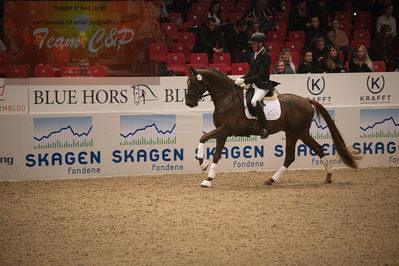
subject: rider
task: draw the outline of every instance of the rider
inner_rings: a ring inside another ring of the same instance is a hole
[[[255,108],[257,117],[261,125],[261,130],[260,135],[262,139],[267,138],[269,134],[267,122],[265,115],[263,111],[263,107],[260,101],[262,100],[269,90],[273,89],[273,84],[269,79],[270,75],[269,71],[270,71],[271,58],[265,48],[265,43],[266,41],[265,34],[260,32],[255,32],[250,38],[249,42],[255,54],[254,59],[251,64],[247,74],[241,78],[237,78],[235,81],[236,85],[243,87],[250,84],[254,87],[255,92],[253,97],[251,101],[251,105]]]

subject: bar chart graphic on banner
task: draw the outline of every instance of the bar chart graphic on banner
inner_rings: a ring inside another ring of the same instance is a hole
[[[399,109],[360,109],[360,138],[399,138]]]
[[[155,145],[176,144],[176,114],[170,115],[126,115],[120,116],[120,146],[139,145]]]
[[[206,134],[215,129],[215,127],[213,121],[213,113],[204,113],[202,117],[203,121],[203,134]],[[257,136],[244,137],[238,136],[231,136],[233,137],[228,137],[226,142],[253,142],[257,141]],[[211,139],[207,142],[211,143],[215,143],[216,141],[215,139]]]
[[[34,144],[32,148],[37,149],[66,148],[93,147],[93,142],[92,133],[93,129],[91,116],[86,116],[82,117],[64,117],[42,118],[33,118],[33,140]]]

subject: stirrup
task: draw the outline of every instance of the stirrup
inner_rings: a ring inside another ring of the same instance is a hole
[[[267,129],[266,128],[262,128],[260,132],[261,139],[266,139],[269,135],[269,133]]]

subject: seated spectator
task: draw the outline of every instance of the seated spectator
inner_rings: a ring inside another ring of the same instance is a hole
[[[395,62],[393,59],[394,50],[393,52],[393,39],[392,35],[391,26],[385,24],[381,26],[380,33],[376,35],[372,42],[370,51],[370,55],[373,61],[384,61],[386,66],[387,71],[391,71],[395,70],[396,66]]]
[[[345,60],[346,61],[348,54],[351,49],[349,45],[349,41],[347,36],[345,32],[340,30],[339,27],[339,20],[337,19],[333,19],[332,24],[332,30],[328,33],[328,37],[330,41],[333,45],[337,47],[343,52]]]
[[[316,16],[319,18],[320,26],[321,29],[326,30],[329,24],[330,19],[329,10],[327,6],[326,5],[326,0],[317,0],[310,8],[310,12],[311,16]]]
[[[207,53],[209,58],[213,58],[213,53],[222,54],[225,49],[225,45],[223,37],[219,27],[217,25],[215,18],[211,17],[212,18],[207,18],[206,23],[200,27],[197,37],[196,43],[195,43],[193,51],[196,53]]]
[[[48,51],[45,45],[44,45],[40,49],[40,45],[42,41],[43,37],[42,35],[38,34],[33,37],[34,38],[33,42],[29,43],[25,48],[20,62],[29,65],[31,70],[33,70],[35,66],[40,65],[44,65],[48,63]]]
[[[314,39],[310,47],[311,52],[312,50],[313,58],[313,64],[317,65],[320,67],[324,65],[328,54],[328,49],[326,46],[326,44],[323,38],[319,37],[315,39]]]
[[[205,16],[208,18],[213,17],[216,21],[217,26],[220,26],[221,22],[221,6],[219,1],[218,0],[214,0],[210,5],[207,11],[207,15]]]
[[[284,60],[279,59],[279,61],[278,59],[274,66],[274,74],[293,74],[291,73],[286,73],[285,64]]]
[[[354,52],[354,56],[350,62],[349,65],[349,72],[372,72],[373,70],[373,64],[368,55],[366,47],[363,45],[359,45],[355,50]]]
[[[392,14],[394,7],[392,3],[385,6],[384,7],[384,14],[378,17],[376,23],[376,28],[377,32],[379,32],[381,28],[382,25],[386,24],[390,26],[391,26],[392,31],[392,35],[393,37],[396,36],[397,33],[396,28],[396,18],[392,16]]]
[[[305,30],[306,38],[306,42],[305,47],[309,47],[312,43],[312,41],[316,38],[323,38],[326,43],[329,44],[329,40],[328,36],[325,31],[320,28],[319,24],[319,20],[317,16],[312,16],[310,22],[310,27]]]
[[[262,32],[269,31],[274,31],[275,29],[275,21],[276,13],[275,9],[271,6],[266,6],[266,5],[265,1],[260,0],[256,0],[254,4],[252,9],[248,10],[243,16],[244,19],[249,23],[251,23],[257,21],[260,23],[260,28]]]
[[[248,51],[250,48],[248,42],[248,28],[247,24],[243,19],[239,19],[235,24],[236,25],[229,24],[226,28],[224,32],[224,37],[226,48],[226,52],[230,53],[233,63],[237,62],[241,63],[242,62],[249,62],[247,55]]]
[[[319,68],[319,66],[314,64],[313,62],[313,58],[312,51],[308,50],[304,50],[302,54],[301,62],[298,68],[297,73],[320,73],[324,72]]]
[[[285,74],[294,74],[295,72],[296,67],[294,63],[292,61],[292,56],[289,48],[283,48],[280,53],[279,56],[279,60],[282,60],[284,63]]]
[[[336,73],[345,72],[345,67],[341,60],[340,59],[338,53],[338,48],[335,46],[331,46],[329,50],[329,52],[324,64],[323,69],[328,73]]]
[[[305,29],[311,25],[308,22],[310,18],[309,11],[306,4],[306,0],[300,0],[296,1],[296,6],[292,8],[289,14],[289,30],[294,31],[302,31],[307,30]]]

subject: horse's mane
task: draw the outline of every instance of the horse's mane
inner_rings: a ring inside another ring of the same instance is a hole
[[[218,70],[213,68],[202,67],[198,69],[201,72],[209,73],[211,76],[217,79],[220,79],[220,81],[225,82],[226,82],[226,88],[231,90],[233,93],[235,97],[237,93],[240,95],[242,95],[242,88],[238,86],[235,85],[234,81],[225,74],[222,72]]]

